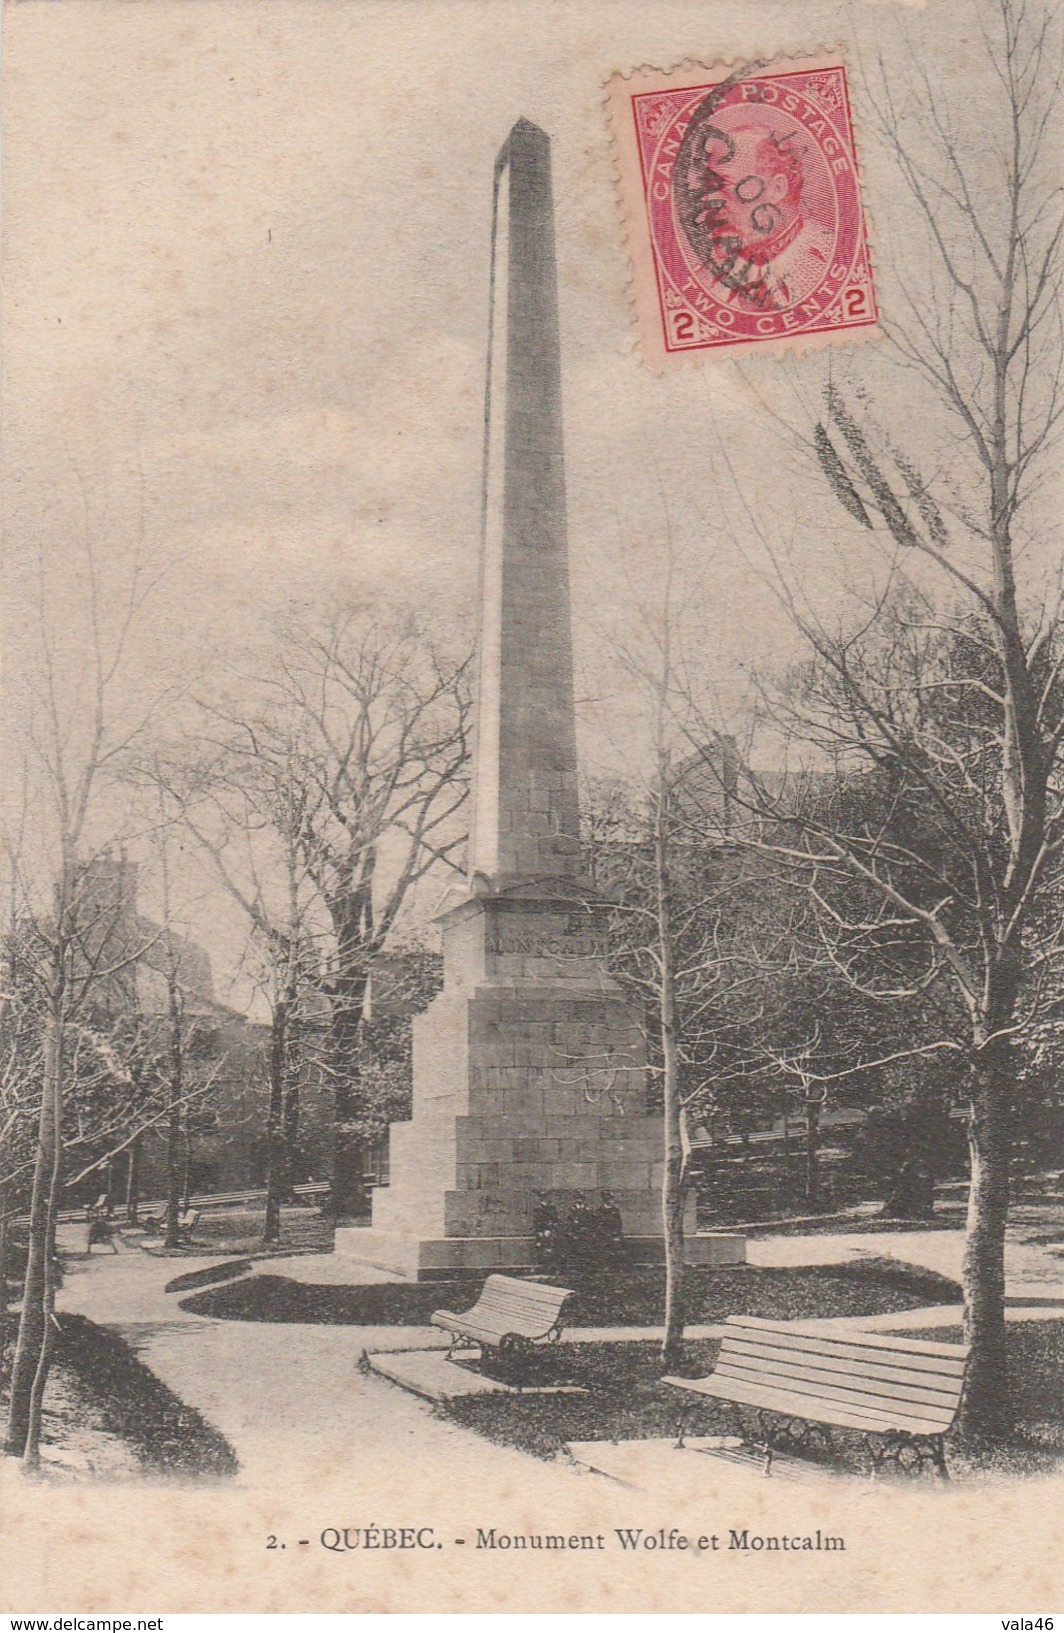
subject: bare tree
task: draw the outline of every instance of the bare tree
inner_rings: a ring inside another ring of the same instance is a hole
[[[847,626],[827,625],[780,570],[774,585],[814,656],[771,701],[776,728],[875,796],[864,811],[797,811],[751,780],[749,807],[790,828],[790,855],[808,868],[837,961],[855,984],[907,1002],[928,994],[939,1006],[940,1033],[926,1047],[959,1052],[965,1061],[971,1183],[963,1270],[966,1337],[972,1348],[963,1418],[969,1433],[1000,1434],[1009,1419],[1004,1301],[1004,1251],[1011,1145],[1024,1108],[1022,1041],[1052,993],[1059,965],[1062,817],[1059,766],[1064,724],[1064,642],[1058,562],[1046,536],[1047,511],[1039,496],[1062,410],[1061,205],[1050,137],[1061,94],[1059,18],[1025,0],[996,0],[983,35],[993,86],[966,146],[918,49],[902,74],[882,62],[868,74],[867,95],[877,136],[900,173],[925,236],[921,287],[898,266],[899,314],[884,324],[898,358],[926,384],[942,412],[940,442],[916,455],[877,421],[871,394],[828,385],[824,413],[806,443],[834,494],[867,541],[871,589]],[[896,982],[900,947],[908,975]],[[789,852],[777,826],[772,847]]]
[[[0,993],[0,1363],[2,1367],[8,1339],[8,1278],[10,1222],[26,1199],[25,1185],[20,1183],[33,1169],[34,1109],[39,1106],[43,1070],[41,1019],[33,991],[28,991],[21,966],[24,929],[17,921],[9,926],[4,946],[2,989]]]
[[[245,754],[275,760],[296,754],[300,781],[299,865],[317,889],[329,929],[321,986],[329,1005],[328,1067],[335,1102],[334,1210],[339,1216],[359,1209],[361,1197],[361,1150],[357,1047],[371,965],[386,943],[415,887],[434,867],[455,867],[465,840],[458,814],[466,797],[470,710],[468,653],[453,654],[407,614],[345,606],[324,623],[307,620],[287,633],[266,688],[267,702],[252,721],[232,716],[229,726],[246,733]]]
[[[106,1001],[128,985],[140,951],[131,930],[121,862],[98,839],[109,784],[130,746],[176,695],[164,681],[145,692],[132,686],[128,674],[129,638],[154,588],[143,554],[134,555],[119,586],[106,582],[87,524],[83,540],[77,618],[65,601],[57,612],[45,559],[38,562],[36,643],[25,703],[26,797],[33,802],[35,851],[18,855],[11,885],[20,919],[33,928],[28,952],[43,1017],[42,1064],[25,1283],[11,1383],[6,1448],[32,1468],[37,1464],[42,1399],[50,1365],[56,1278],[54,1232],[62,1179],[64,1109],[72,1032],[92,1002]]]
[[[685,1217],[690,1203],[691,1129],[716,1097],[739,1091],[757,1071],[756,1038],[770,980],[780,977],[792,962],[792,925],[777,926],[760,938],[749,917],[751,881],[741,853],[730,839],[728,813],[734,745],[712,732],[702,737],[696,696],[703,655],[685,627],[683,604],[690,601],[689,586],[675,575],[671,540],[665,552],[661,606],[641,604],[628,640],[613,644],[631,684],[625,704],[636,698],[646,725],[643,776],[638,776],[629,745],[629,789],[626,797],[614,786],[586,803],[584,833],[589,873],[611,904],[613,969],[639,1000],[651,1071],[660,1083],[664,1130],[662,1210],[666,1273],[663,1362],[673,1367],[681,1356],[685,1328]],[[713,757],[713,775],[706,775],[705,757]]]
[[[73,1084],[85,1085],[80,1064],[84,1058],[85,1018],[94,992],[126,981],[138,954],[122,936],[128,905],[108,854],[80,864],[69,859],[75,854],[72,846],[64,851],[69,863],[55,885],[55,916],[34,926],[25,958],[38,994],[40,1029],[40,1090],[31,1198],[27,1266],[11,1386],[7,1443],[9,1455],[24,1455],[29,1467],[36,1467],[42,1397],[50,1365],[57,1268],[54,1249],[55,1223],[61,1195],[65,1102]],[[102,878],[114,891],[98,889]]]
[[[270,1009],[270,1031],[266,1064],[268,1091],[266,1114],[267,1181],[263,1240],[268,1245],[281,1240],[281,1208],[289,1188],[290,1153],[298,1121],[299,1080],[307,1062],[298,1049],[299,1024],[308,1001],[312,1004],[320,985],[320,898],[307,864],[308,817],[316,802],[307,786],[300,746],[276,714],[225,723],[175,762],[156,754],[140,768],[139,776],[152,784],[171,819],[187,828],[215,878],[245,917],[249,939],[246,965],[253,965],[257,983]]]

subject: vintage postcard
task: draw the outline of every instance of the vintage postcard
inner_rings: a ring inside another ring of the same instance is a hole
[[[154,1618],[185,1612],[987,1612],[1043,1633],[1064,1590],[1064,612],[1060,549],[1062,16],[1048,0],[589,2],[322,0],[9,0],[3,15],[3,786],[0,1034],[0,1612]]]

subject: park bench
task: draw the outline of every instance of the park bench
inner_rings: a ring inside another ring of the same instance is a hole
[[[817,1440],[830,1455],[832,1428],[862,1432],[871,1458],[873,1477],[887,1461],[910,1473],[919,1473],[929,1462],[943,1479],[948,1478],[944,1438],[954,1424],[963,1392],[968,1347],[849,1330],[844,1332],[739,1315],[728,1317],[715,1369],[703,1379],[665,1378],[671,1386],[730,1404],[742,1439],[765,1456],[765,1473],[770,1471],[774,1444],[807,1449]],[[748,1432],[743,1411],[753,1413],[755,1434]],[[681,1417],[678,1445],[682,1446],[684,1421]]]
[[[179,1212],[177,1220],[178,1235],[180,1240],[186,1242],[190,1239],[200,1217],[200,1210],[192,1208]],[[165,1214],[143,1214],[140,1220],[141,1227],[148,1233],[157,1233],[165,1229],[166,1218]]]
[[[431,1317],[432,1324],[448,1332],[452,1338],[447,1357],[452,1358],[462,1346],[478,1345],[481,1353],[492,1352],[507,1372],[522,1377],[526,1374],[537,1346],[556,1342],[561,1332],[560,1313],[572,1292],[568,1289],[496,1274],[487,1278],[477,1302],[467,1311],[459,1313],[440,1308]]]

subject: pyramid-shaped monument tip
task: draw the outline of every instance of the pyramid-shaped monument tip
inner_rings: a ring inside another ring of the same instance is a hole
[[[546,132],[539,126],[521,115],[513,126],[510,134],[511,140],[515,137],[528,136],[540,139],[549,143],[550,139]]]

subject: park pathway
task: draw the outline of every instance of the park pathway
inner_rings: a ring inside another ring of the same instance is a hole
[[[67,1248],[67,1267],[58,1307],[118,1331],[143,1362],[184,1402],[196,1409],[229,1440],[240,1463],[239,1483],[247,1490],[282,1490],[289,1471],[298,1469],[301,1486],[335,1490],[338,1475],[348,1470],[368,1501],[384,1490],[395,1513],[424,1493],[427,1474],[444,1484],[503,1493],[519,1485],[545,1501],[573,1476],[563,1465],[538,1462],[430,1414],[420,1400],[357,1368],[362,1349],[413,1348],[443,1337],[432,1328],[327,1326],[226,1321],[182,1311],[177,1294],[163,1291],[172,1278],[219,1264],[219,1260],[158,1258],[121,1245],[117,1254],[83,1255],[83,1230],[60,1243]],[[269,1269],[283,1274],[286,1261],[270,1261]]]

